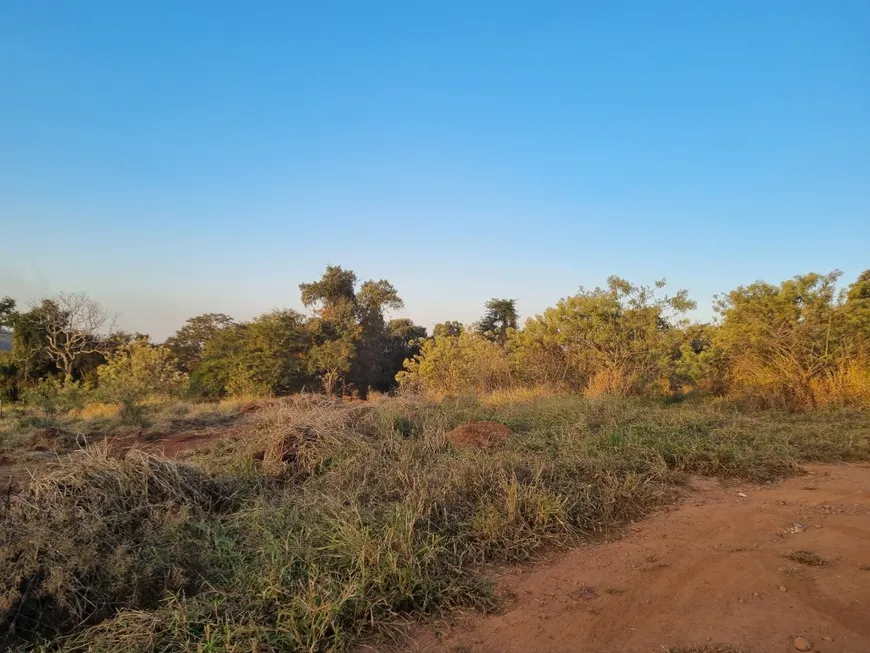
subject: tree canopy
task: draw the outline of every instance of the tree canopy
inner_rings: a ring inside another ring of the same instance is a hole
[[[511,388],[546,388],[550,391],[668,396],[690,393],[724,395],[734,400],[792,409],[836,405],[870,406],[870,269],[846,286],[838,286],[840,272],[802,274],[776,284],[759,281],[736,288],[716,298],[714,322],[694,323],[687,317],[696,306],[684,289],[669,294],[664,280],[646,286],[612,276],[604,287],[582,288],[520,325],[516,299],[494,298],[485,303],[485,315],[468,329],[456,320],[437,323],[430,338],[425,328],[394,314],[405,306],[395,286],[386,279],[361,281],[353,271],[329,265],[319,279],[298,285],[305,314],[289,309],[274,310],[244,322],[222,313],[207,313],[190,318],[159,348],[147,335],[116,331],[110,314],[87,295],[61,293],[21,311],[10,297],[0,299],[0,328],[12,329],[13,351],[0,352],[0,396],[8,400],[26,396],[76,396],[85,388],[111,387],[141,395],[146,384],[136,370],[150,361],[184,381],[185,391],[196,397],[281,395],[306,390],[366,398],[370,391],[390,392],[399,387],[438,394],[486,393]]]

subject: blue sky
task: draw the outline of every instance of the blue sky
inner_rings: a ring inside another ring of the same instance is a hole
[[[842,269],[848,281],[870,265],[870,6],[865,0],[684,2],[215,2],[5,1],[0,10],[0,292],[24,300],[61,290],[86,291],[120,314],[120,325],[164,338],[192,314],[221,310],[243,320],[274,307],[299,307],[298,283],[317,278],[328,262],[354,269],[361,278],[388,278],[407,301],[403,314],[427,326],[444,319],[475,320],[490,296],[517,297],[523,316],[541,311],[562,297],[617,274],[645,284],[663,276],[699,301],[699,317],[710,316],[712,295],[759,278],[776,282],[802,272]]]

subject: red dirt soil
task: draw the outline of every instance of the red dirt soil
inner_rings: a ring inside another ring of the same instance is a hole
[[[512,434],[511,430],[503,424],[489,421],[478,421],[468,423],[457,427],[446,434],[448,439],[456,448],[471,448],[488,449],[501,443],[508,439]]]
[[[133,448],[169,458],[183,458],[195,452],[212,446],[217,439],[238,436],[243,430],[243,422],[231,425],[216,425],[187,428],[176,432],[161,434],[137,434],[116,438],[104,438],[113,456],[123,456]],[[0,487],[14,486],[19,487],[27,482],[33,472],[39,469],[50,469],[76,455],[76,451],[62,450],[55,452],[43,447],[14,455],[0,455]]]
[[[210,447],[216,440],[239,435],[243,429],[239,426],[216,425],[207,427],[187,429],[179,432],[159,435],[139,436],[132,436],[115,440],[112,444],[112,449],[122,453],[135,449],[171,458],[181,458],[191,454],[196,451]]]
[[[529,569],[505,571],[497,580],[500,590],[510,597],[503,615],[466,617],[454,626],[443,623],[424,627],[411,642],[396,649],[430,653],[645,653],[694,644],[725,644],[754,653],[795,653],[794,638],[802,636],[820,653],[870,653],[870,465],[808,466],[809,475],[790,479],[777,485],[725,487],[715,480],[696,479],[695,490],[678,505],[634,525],[623,539],[574,550]],[[827,566],[805,566],[785,558],[786,553],[804,548],[815,552],[829,561]]]

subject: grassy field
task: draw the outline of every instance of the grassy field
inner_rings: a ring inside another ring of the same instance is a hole
[[[497,604],[486,578],[487,564],[527,560],[546,547],[570,545],[608,534],[673,498],[690,473],[764,482],[799,472],[799,462],[870,460],[870,416],[862,412],[744,413],[725,403],[664,403],[608,398],[502,396],[433,402],[411,397],[348,403],[304,396],[282,401],[255,414],[245,432],[181,463],[134,452],[119,460],[98,445],[31,483],[23,493],[4,500],[0,530],[0,643],[8,647],[73,651],[342,651],[361,637],[387,633],[396,623],[460,606],[488,609]],[[506,423],[514,434],[506,443],[488,451],[455,449],[445,436],[450,429],[473,419]]]

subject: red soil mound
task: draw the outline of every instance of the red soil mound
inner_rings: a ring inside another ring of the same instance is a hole
[[[446,436],[456,448],[469,448],[488,449],[501,443],[508,439],[512,434],[511,430],[503,424],[489,421],[478,421],[462,425],[450,431]]]

